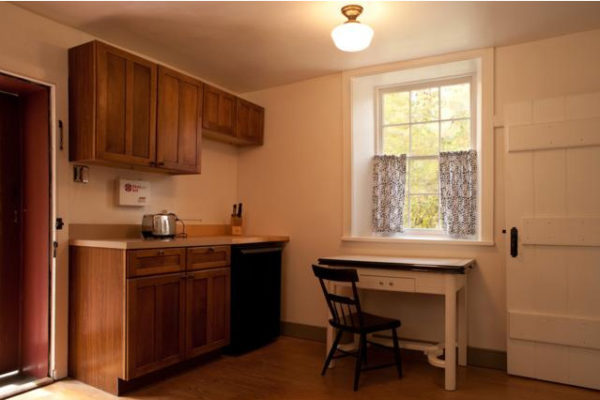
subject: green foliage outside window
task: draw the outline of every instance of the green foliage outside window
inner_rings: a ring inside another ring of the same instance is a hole
[[[470,83],[465,83],[437,86],[419,89],[384,93],[382,97],[382,146],[383,154],[407,154],[409,158],[407,173],[407,188],[405,204],[405,227],[417,229],[440,229],[439,202],[439,152],[467,150],[471,149],[471,110]]]

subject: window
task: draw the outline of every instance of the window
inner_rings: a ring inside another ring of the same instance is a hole
[[[493,48],[472,51],[370,67],[344,72],[342,79],[343,126],[344,142],[343,165],[344,183],[342,240],[353,242],[408,243],[488,246],[494,244],[493,215],[494,176],[493,91]],[[378,167],[399,163],[401,187],[373,185],[385,170]],[[469,194],[463,205],[456,206],[456,191],[465,188]],[[389,202],[386,196],[397,190],[402,203]],[[449,173],[449,168],[475,172],[466,175]],[[385,158],[385,154],[405,154],[405,157]],[[454,178],[465,177],[455,185]],[[376,188],[384,190],[384,198]]]
[[[404,208],[404,230],[413,233],[423,233],[442,234],[440,212],[439,153],[476,149],[476,138],[473,119],[475,102],[472,87],[472,76],[466,76],[461,78],[410,85],[388,87],[378,89],[377,153],[385,155],[407,154],[407,171]]]

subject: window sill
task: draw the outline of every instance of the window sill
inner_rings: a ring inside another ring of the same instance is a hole
[[[469,246],[494,246],[494,240],[473,240],[451,239],[443,237],[429,236],[421,236],[386,237],[376,236],[343,236],[341,240],[344,242],[361,242],[384,243],[393,244],[391,243],[418,244],[450,245]]]

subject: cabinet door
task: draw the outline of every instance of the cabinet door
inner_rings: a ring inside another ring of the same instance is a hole
[[[147,165],[153,165],[155,160],[156,118],[156,79],[157,69],[155,64],[141,58],[104,44],[97,42],[97,78],[96,156],[99,160],[130,164]]]
[[[155,277],[128,279],[127,285],[127,379],[131,379],[178,362],[185,358],[185,273]]]
[[[202,117],[203,85],[199,81],[163,67],[159,67],[158,90],[157,162],[158,167],[176,171],[200,173],[200,156]]]
[[[204,93],[203,118],[203,127],[212,131],[232,136],[235,136],[235,123],[236,115],[235,111],[236,105],[236,97],[230,94],[205,84]]]
[[[240,139],[252,144],[263,144],[264,109],[263,108],[247,101],[238,98],[236,108],[236,136]]]
[[[229,342],[230,298],[230,268],[221,268],[191,273],[188,275],[187,286],[187,318],[186,341],[186,357],[192,357],[226,346]]]

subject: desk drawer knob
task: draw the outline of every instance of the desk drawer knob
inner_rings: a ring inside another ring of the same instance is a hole
[[[393,286],[395,284],[393,282],[389,282],[389,286]]]
[[[379,285],[383,285],[384,284],[382,280],[381,282],[380,280]]]

